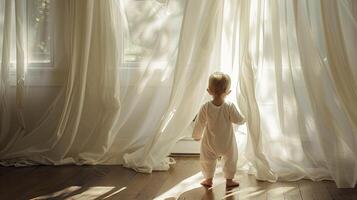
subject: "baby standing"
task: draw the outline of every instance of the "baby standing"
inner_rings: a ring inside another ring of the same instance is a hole
[[[225,101],[225,97],[231,92],[230,87],[230,78],[227,74],[220,72],[216,72],[209,76],[208,92],[212,97],[211,101],[205,103],[201,108],[199,112],[193,133],[193,138],[196,140],[200,140],[203,134],[201,147],[200,162],[203,174],[205,178],[201,183],[203,186],[211,187],[213,183],[213,178],[216,166],[217,159],[222,156],[224,177],[226,178],[226,187],[232,187],[239,186],[239,183],[233,180],[236,170],[236,166],[238,157],[237,146],[232,123],[239,124],[244,123],[244,119],[240,114],[233,103],[227,102]]]

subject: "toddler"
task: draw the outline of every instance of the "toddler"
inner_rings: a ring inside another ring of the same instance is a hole
[[[193,133],[193,138],[198,141],[203,136],[201,147],[200,160],[203,174],[205,178],[200,184],[207,187],[212,187],[213,182],[212,182],[216,166],[216,162],[219,157],[222,157],[224,175],[226,179],[226,187],[235,187],[239,186],[239,183],[233,180],[236,170],[236,165],[238,157],[237,147],[234,133],[232,123],[239,124],[244,123],[244,119],[237,110],[233,103],[225,102],[225,97],[231,92],[230,87],[230,78],[228,75],[221,72],[216,72],[209,76],[209,82],[207,91],[211,95],[213,99],[202,106],[199,112]]]

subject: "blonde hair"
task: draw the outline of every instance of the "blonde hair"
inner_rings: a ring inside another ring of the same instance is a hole
[[[231,80],[228,74],[227,74],[220,72],[215,72],[209,76],[209,85],[208,87],[209,89],[213,94],[218,96],[226,92],[230,89]]]

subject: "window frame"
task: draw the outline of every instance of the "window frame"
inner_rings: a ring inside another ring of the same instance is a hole
[[[26,64],[26,85],[31,86],[55,86],[62,85],[63,81],[61,77],[61,72],[59,68],[56,64],[55,49],[55,32],[53,27],[49,27],[50,41],[50,59],[48,63],[47,61],[41,62],[40,61],[34,62],[29,62],[27,57]],[[26,51],[27,55],[29,51],[29,43],[28,45],[29,37],[29,1],[26,1],[25,8],[26,23],[25,24],[26,36],[25,34],[26,40]],[[10,61],[9,66],[9,82],[10,86],[16,86],[16,63]],[[50,12],[49,16],[49,25],[53,24],[53,12]],[[49,2],[52,3],[52,0]]]
[[[27,70],[32,69],[44,69],[55,68],[55,53],[54,43],[55,33],[54,28],[49,27],[50,41],[50,62],[29,62],[29,60],[27,60]],[[26,49],[28,53],[29,51],[29,43],[28,45],[29,37],[29,29],[30,31],[29,24],[29,1],[26,1],[26,38],[27,46],[26,44],[27,49]],[[51,11],[48,16],[49,18],[49,24],[53,24],[53,20],[52,13]],[[54,1],[52,0],[49,2],[51,3]]]

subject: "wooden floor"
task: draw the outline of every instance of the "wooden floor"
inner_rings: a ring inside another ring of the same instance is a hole
[[[200,186],[199,182],[202,178],[197,157],[182,157],[176,159],[177,163],[167,172],[156,172],[152,174],[144,174],[138,173],[120,166],[43,166],[19,168],[9,167],[0,167],[0,200],[27,199],[84,199],[88,200],[93,199],[139,199],[143,200],[152,199],[183,199],[187,200],[208,199],[255,199],[264,200],[268,199],[275,200],[285,199],[302,200],[329,200],[333,199],[340,200],[357,200],[357,189],[337,189],[334,183],[329,181],[317,182],[313,182],[306,180],[294,182],[284,182],[272,183],[256,181],[253,176],[242,174],[238,174],[236,178],[240,181],[241,187],[226,191],[222,174],[218,172],[213,189],[206,189]]]

